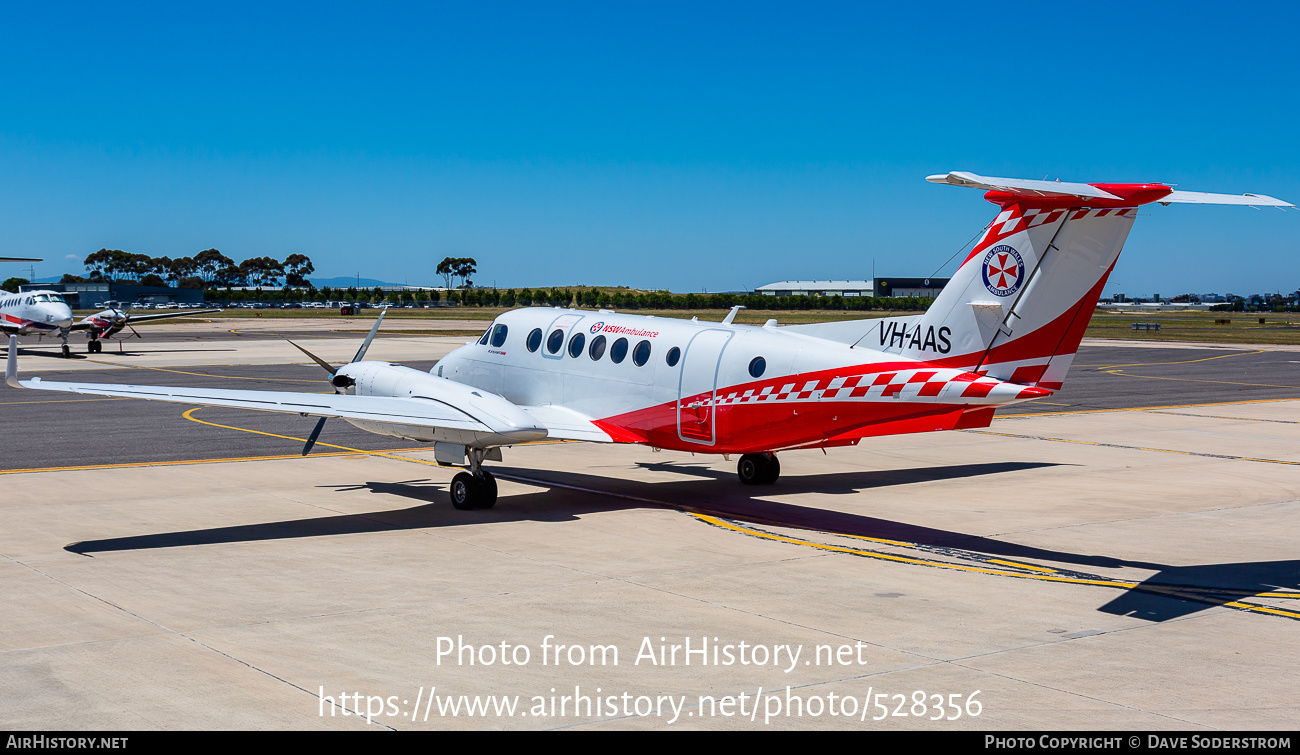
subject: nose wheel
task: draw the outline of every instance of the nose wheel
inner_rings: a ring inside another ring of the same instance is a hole
[[[61,346],[61,352],[63,358],[70,358],[71,352],[69,345],[65,341]]]
[[[737,472],[741,482],[747,485],[763,485],[775,483],[780,475],[780,464],[775,454],[768,452],[743,455],[738,462]]]

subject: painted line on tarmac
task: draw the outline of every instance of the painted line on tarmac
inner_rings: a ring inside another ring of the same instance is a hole
[[[113,463],[109,464],[50,467],[7,470],[0,470],[0,475],[52,472],[120,469],[150,467],[241,462],[295,459],[306,458],[298,454],[277,455],[215,458]],[[310,457],[328,457],[351,456],[356,453],[340,451],[336,452],[312,453]],[[370,455],[375,452],[357,452]],[[419,449],[401,449],[414,451]]]
[[[44,404],[77,403],[82,402],[113,401],[129,400],[125,398],[98,398],[96,399],[49,400],[27,401],[0,402],[0,406],[17,405]]]
[[[1252,350],[1214,356],[1205,358],[1189,360],[1166,362],[1143,363],[1121,364],[1098,366],[1095,368],[1104,371],[1119,368],[1141,366],[1152,366],[1167,365],[1188,364],[1214,360],[1219,359],[1249,355],[1253,354],[1268,353],[1263,350]],[[1089,365],[1074,365],[1078,367],[1084,366],[1093,367]]]
[[[994,416],[994,420],[1008,420],[1038,417],[1117,412],[1138,412],[1173,409],[1269,403],[1292,401],[1300,400],[1300,396],[1292,398],[1262,399],[1173,405],[1088,409],[1084,409],[1068,411],[1042,412],[1028,412]]]
[[[1043,567],[996,559],[976,552],[947,548],[936,549],[953,557],[1011,567],[1015,570],[993,568],[988,566],[971,566],[932,559],[911,557],[860,548],[830,545],[766,532],[727,521],[723,517],[727,515],[680,504],[675,504],[642,497],[509,474],[498,474],[503,479],[546,487],[556,487],[603,496],[627,499],[685,513],[706,524],[762,539],[899,563],[1023,579],[1115,588],[1153,593],[1215,606],[1220,605],[1237,610],[1275,615],[1300,621],[1300,612],[1236,601],[1215,600],[1214,596],[1227,596],[1288,599],[1300,598],[1300,593],[1255,593],[1238,589],[1197,586],[1152,585],[1126,580],[1106,579],[1100,576],[1054,570]],[[22,471],[61,471],[111,468],[307,458],[299,454],[259,457],[146,463],[4,471],[0,474],[10,474]],[[380,451],[369,451],[320,442],[316,444],[340,450],[333,453],[312,454],[316,456],[339,456],[357,454],[382,457],[405,462],[442,467],[435,462],[395,454],[405,451],[425,450],[421,448]],[[193,413],[204,407],[195,407],[183,413],[184,417],[198,423],[238,431],[303,442],[302,438],[218,424],[195,418]],[[919,544],[809,529],[819,533],[881,543],[909,549],[936,550]],[[776,526],[790,526],[777,522],[770,522]]]
[[[212,378],[253,380],[257,381],[274,382],[309,383],[323,383],[323,380],[273,378],[244,376],[218,375],[142,365],[121,364],[89,359],[85,361],[120,368],[124,368],[156,371]]]
[[[1102,370],[1104,374],[1123,377],[1172,381],[1205,383],[1246,387],[1262,387],[1300,390],[1300,386],[1288,385],[1260,384],[1230,381],[1170,377],[1128,374],[1122,369]]]
[[[1231,455],[1134,446],[1110,443],[1010,433],[1005,433],[982,430],[966,430],[964,432],[1015,438],[1068,443],[1131,450],[1137,450],[1231,460],[1239,460],[1286,465],[1300,466],[1300,461],[1292,461],[1260,458]]]
[[[1150,413],[1169,416],[1182,417],[1211,418],[1215,419],[1237,421],[1247,421],[1288,424],[1300,424],[1300,421],[1257,418],[1245,417],[1234,417],[1215,415],[1194,414],[1175,412],[1157,411],[1153,409]]]
[[[886,561],[1014,578],[1120,589],[1157,594],[1212,605],[1222,605],[1236,610],[1276,615],[1300,621],[1300,612],[1232,600],[1228,601],[1214,600],[1213,595],[1241,595],[1243,591],[1237,590],[1168,585],[1149,584],[1128,580],[1106,579],[1097,575],[1055,573],[1051,574],[1036,573],[957,564],[937,560],[909,557],[861,548],[831,545],[767,532],[735,523],[713,515],[692,513],[696,519],[719,528],[762,539]],[[1248,593],[1252,597],[1299,598],[1300,593]]]
[[[1300,620],[1300,612],[1291,611],[1237,601],[1216,600],[1213,596],[1261,597],[1290,599],[1300,597],[1300,593],[1255,593],[1227,588],[1151,585],[1125,580],[1110,580],[1094,575],[1067,572],[997,559],[975,552],[944,548],[938,550],[953,557],[1014,567],[1015,571],[984,566],[970,566],[931,559],[908,557],[871,550],[830,545],[773,534],[725,521],[723,514],[681,504],[674,504],[642,497],[509,474],[497,474],[502,479],[550,488],[557,487],[591,494],[636,501],[682,512],[711,525],[765,539],[902,563],[1017,578],[1117,588],[1158,594],[1213,605],[1221,605],[1238,610],[1271,614]],[[910,549],[930,549],[918,544],[809,529],[820,533],[882,543]],[[191,414],[199,408],[187,410],[183,416],[194,421],[219,427],[306,442],[302,439],[211,423],[195,418]],[[385,457],[405,462],[439,466],[435,462],[379,452],[344,449],[352,452]],[[777,526],[785,526],[778,522],[771,522]]]

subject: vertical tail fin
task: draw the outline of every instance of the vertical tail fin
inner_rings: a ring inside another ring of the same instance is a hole
[[[1175,192],[1163,184],[1082,184],[981,177],[964,172],[929,177],[932,182],[988,189],[984,197],[1001,209],[944,290],[901,343],[891,340],[891,351],[934,363],[980,372],[1006,381],[1059,390],[1140,206],[1151,202],[1180,202],[1292,206],[1279,200],[1255,195],[1237,196]]]

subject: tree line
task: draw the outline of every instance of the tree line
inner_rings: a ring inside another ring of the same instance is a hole
[[[205,250],[195,255],[173,259],[167,256],[159,257],[102,248],[86,257],[83,263],[89,272],[87,276],[64,275],[61,283],[94,282],[130,282],[148,286],[172,285],[183,288],[202,289],[239,286],[278,286],[311,287],[307,277],[315,270],[309,256],[293,253],[282,261],[269,257],[253,257],[237,263],[216,249]]]
[[[602,308],[621,310],[678,310],[725,309],[739,305],[751,310],[776,310],[925,311],[933,300],[928,298],[910,297],[893,298],[826,296],[771,296],[755,294],[674,294],[666,291],[640,292],[621,290],[540,288],[508,289],[473,288],[445,291],[385,291],[380,288],[331,288],[327,286],[318,289],[300,289],[296,291],[238,291],[208,290],[205,294],[206,300],[233,302],[337,301],[419,306],[428,305],[504,308],[531,306]]]

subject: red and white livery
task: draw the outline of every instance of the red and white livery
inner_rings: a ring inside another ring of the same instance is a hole
[[[995,178],[957,172],[928,178],[931,182],[981,188],[1000,211],[929,310],[921,315],[795,326],[734,324],[735,310],[721,323],[569,309],[525,308],[501,314],[478,340],[452,351],[429,373],[363,358],[379,321],[352,362],[337,368],[309,354],[329,372],[335,395],[90,384],[18,380],[12,340],[6,380],[19,387],[290,412],[322,417],[303,451],[308,452],[326,418],[338,416],[365,430],[433,444],[438,461],[469,466],[450,486],[456,508],[492,507],[497,485],[482,462],[501,459],[500,447],[547,438],[635,444],[700,453],[739,454],[738,475],[746,484],[771,484],[779,475],[778,451],[850,446],[867,437],[988,426],[997,407],[1047,396],[1061,387],[1090,318],[1141,204],[1174,202],[1293,206],[1271,197],[1186,193],[1161,184],[1086,184]]]

